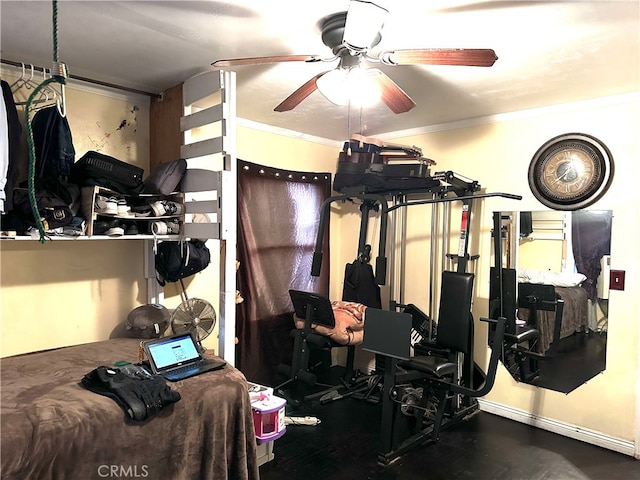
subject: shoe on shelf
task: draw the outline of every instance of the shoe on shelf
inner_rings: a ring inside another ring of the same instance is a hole
[[[131,207],[129,206],[124,198],[120,198],[117,202],[117,213],[119,216],[123,216],[128,217],[133,215],[131,211]]]
[[[151,224],[151,230],[152,234],[157,235],[176,235],[180,233],[180,225],[177,219],[170,219],[167,221],[153,221]]]
[[[125,227],[124,234],[125,235],[137,235],[139,234],[139,230],[137,225],[136,222],[127,222]]]
[[[114,197],[105,197],[100,195],[96,195],[95,206],[96,212],[102,214],[118,214],[118,199]]]
[[[149,217],[153,213],[151,207],[148,205],[140,205],[138,206],[132,206],[131,209],[132,212],[135,217]]]
[[[110,237],[124,236],[125,231],[121,224],[116,224],[118,225],[113,226],[106,231],[106,235]]]
[[[109,220],[98,220],[94,222],[93,227],[93,234],[98,235],[119,236],[124,235],[124,230],[120,221],[116,219],[111,219]]]
[[[180,226],[179,222],[177,218],[172,218],[174,219],[170,219],[166,222],[167,224],[167,234],[172,235],[176,235],[180,233]]]
[[[159,217],[173,215],[180,215],[182,212],[182,204],[172,201],[164,200],[153,202],[150,206],[155,216]]]

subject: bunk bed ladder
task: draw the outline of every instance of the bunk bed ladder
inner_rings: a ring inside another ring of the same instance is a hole
[[[180,128],[183,133],[183,144],[180,150],[181,157],[186,159],[188,167],[182,184],[185,195],[185,219],[183,233],[186,238],[209,239],[207,243],[212,253],[212,264],[215,265],[219,251],[219,298],[217,311],[219,320],[219,353],[230,365],[235,365],[235,354],[236,306],[235,302],[236,282],[237,194],[235,72],[211,71],[194,76],[183,83],[183,115],[180,120]]]

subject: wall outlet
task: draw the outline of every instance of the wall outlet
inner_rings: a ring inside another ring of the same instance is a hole
[[[610,284],[609,286],[610,290],[624,290],[625,278],[625,271],[619,270],[610,270]]]

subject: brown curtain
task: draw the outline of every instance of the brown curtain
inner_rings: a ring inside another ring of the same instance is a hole
[[[597,280],[601,272],[600,261],[604,255],[610,255],[611,242],[612,211],[596,211],[580,210],[572,212],[572,239],[573,253],[577,272],[584,274],[587,278],[582,286],[587,292],[587,297],[591,300],[597,300]]]
[[[320,277],[311,277],[311,267],[322,203],[331,195],[331,173],[298,172],[276,169],[238,160],[238,258],[240,262],[237,284],[244,301],[238,305],[236,332],[239,341],[236,350],[236,365],[250,381],[272,386],[275,380],[277,365],[290,362],[293,341],[289,334],[294,327],[291,302],[288,291],[294,289],[327,294],[329,274],[328,261],[323,262]],[[323,252],[328,259],[328,229],[326,227]]]

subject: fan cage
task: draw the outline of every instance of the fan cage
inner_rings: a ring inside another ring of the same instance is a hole
[[[197,341],[201,341],[208,337],[215,328],[217,317],[215,310],[211,304],[203,299],[195,298],[189,298],[181,303],[174,311],[171,318],[171,325],[174,333],[194,332]]]

